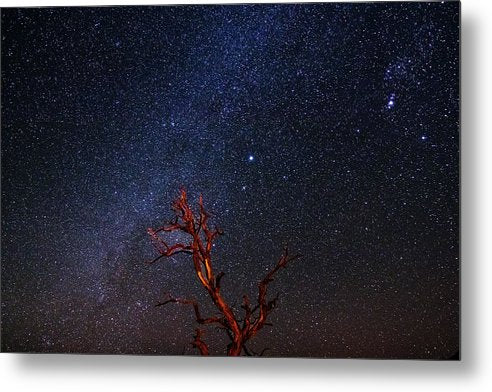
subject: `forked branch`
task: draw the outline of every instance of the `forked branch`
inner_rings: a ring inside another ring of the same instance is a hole
[[[176,218],[170,223],[155,230],[151,228],[147,229],[155,248],[160,254],[148,263],[152,264],[166,257],[182,253],[191,254],[196,276],[211,298],[213,303],[221,316],[204,318],[201,314],[198,303],[194,300],[175,298],[169,295],[168,299],[155,305],[161,306],[171,303],[176,303],[193,306],[197,323],[203,325],[213,324],[226,331],[227,335],[231,341],[226,352],[231,356],[241,355],[243,350],[248,356],[251,352],[245,346],[246,342],[254,336],[266,325],[272,325],[266,322],[268,316],[277,305],[278,295],[272,299],[267,299],[267,289],[276,274],[281,268],[285,268],[289,263],[300,256],[289,256],[288,247],[284,247],[284,252],[276,264],[259,283],[257,303],[253,308],[247,295],[243,296],[243,304],[244,316],[241,320],[225,300],[221,292],[221,280],[224,275],[223,271],[215,275],[213,268],[211,254],[214,242],[224,232],[219,228],[210,229],[208,223],[211,215],[205,210],[202,195],[199,199],[197,214],[192,210],[188,202],[186,191],[182,189],[178,198],[173,202],[172,207]],[[174,231],[186,233],[189,237],[189,243],[178,243],[170,245],[161,237]],[[208,345],[202,340],[203,331],[198,328],[192,345],[199,350],[202,355],[209,355]]]

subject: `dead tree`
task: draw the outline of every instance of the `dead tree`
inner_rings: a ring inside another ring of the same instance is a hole
[[[252,305],[247,295],[243,296],[242,308],[245,313],[241,319],[226,301],[221,292],[221,279],[225,276],[223,272],[215,274],[212,264],[212,246],[219,235],[223,234],[222,230],[218,228],[210,229],[208,225],[210,215],[204,208],[202,195],[198,204],[199,209],[198,213],[193,212],[188,202],[186,190],[182,189],[178,198],[171,204],[175,215],[174,221],[157,229],[148,228],[148,233],[151,237],[153,243],[159,254],[150,264],[154,263],[164,258],[182,253],[191,255],[196,275],[200,283],[206,290],[218,311],[219,316],[213,317],[202,317],[197,300],[177,298],[171,296],[155,306],[161,306],[171,303],[189,305],[193,307],[197,323],[203,326],[211,325],[224,329],[230,340],[227,349],[227,356],[239,356],[243,352],[247,355],[254,355],[246,348],[246,343],[258,333],[267,324],[267,317],[277,305],[278,295],[272,299],[267,299],[267,290],[275,275],[281,268],[285,268],[293,260],[300,255],[290,256],[287,247],[275,265],[258,284],[258,292],[257,303]],[[203,355],[209,355],[209,347],[202,339],[204,331],[198,327],[192,344]],[[170,244],[165,240],[165,234],[177,231],[185,233],[189,236],[189,242]]]

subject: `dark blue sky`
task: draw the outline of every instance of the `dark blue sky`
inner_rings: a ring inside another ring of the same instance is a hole
[[[200,192],[225,233],[216,246],[216,266],[227,273],[223,284],[230,300],[239,306],[243,292],[254,294],[257,282],[277,259],[286,241],[304,256],[279,275],[272,290],[281,292],[279,307],[272,315],[273,328],[265,328],[251,346],[258,351],[267,346],[271,356],[379,357],[391,358],[449,358],[459,350],[459,4],[454,2],[410,3],[154,7],[2,9],[2,351],[192,354],[193,313],[179,307],[153,308],[166,292],[208,300],[193,274],[190,260],[181,255],[153,267],[143,263],[155,255],[145,230],[172,217],[168,206],[183,184],[194,200]],[[224,344],[220,333],[210,332],[207,338],[218,354]]]

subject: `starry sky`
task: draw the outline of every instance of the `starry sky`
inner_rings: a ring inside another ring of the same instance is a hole
[[[166,294],[199,299],[206,314],[214,309],[196,278],[188,255],[179,255],[155,265],[144,263],[156,256],[145,229],[159,226],[172,218],[170,204],[184,185],[193,201],[202,193],[208,209],[225,232],[214,248],[214,265],[225,272],[222,292],[238,312],[244,292],[254,298],[259,280],[277,260],[285,243],[303,256],[280,272],[270,291],[280,293],[278,308],[270,316],[273,326],[265,327],[249,345],[255,352],[269,347],[264,356],[283,356],[447,359],[459,352],[459,2],[283,4],[263,5],[2,9],[1,42],[2,109],[1,148],[1,271],[2,351],[197,355],[191,344],[196,324],[192,310],[182,306],[154,307]],[[224,354],[226,337],[211,328],[204,337],[213,353]]]

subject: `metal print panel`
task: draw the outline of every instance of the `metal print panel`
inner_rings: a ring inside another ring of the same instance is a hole
[[[340,358],[459,359],[459,2],[404,2],[400,3],[357,3],[56,8],[6,8],[1,11],[2,140],[1,349],[5,352],[149,354]]]

